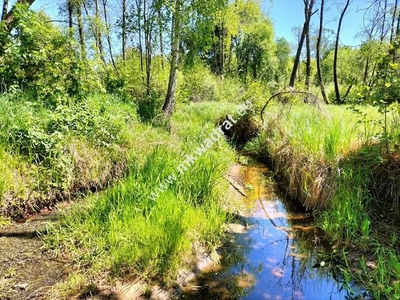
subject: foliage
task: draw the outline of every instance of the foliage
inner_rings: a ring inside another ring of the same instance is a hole
[[[349,47],[340,47],[338,54],[338,81],[341,88],[341,93],[342,97],[345,96],[346,92],[350,85],[355,85],[362,81],[362,67],[356,68],[358,51]],[[325,54],[325,55],[322,59],[322,74],[325,84],[333,82],[333,67],[334,51],[332,50]],[[334,95],[330,95],[329,98],[334,99]],[[315,76],[315,82],[318,82],[317,76]]]
[[[98,96],[90,98],[86,103],[79,102],[66,107],[61,105],[52,110],[38,103],[4,97],[0,97],[0,119],[1,123],[0,142],[0,169],[4,175],[0,185],[0,192],[9,196],[8,204],[2,207],[1,214],[16,216],[24,212],[31,207],[41,208],[43,204],[55,202],[56,193],[62,193],[64,198],[80,188],[85,189],[104,186],[116,176],[121,176],[126,158],[122,153],[122,147],[126,147],[129,142],[129,138],[127,133],[134,122],[134,109],[128,106],[105,97]]]
[[[148,121],[153,119],[160,111],[165,94],[168,78],[169,68],[163,66],[167,64],[163,57],[153,57],[152,64],[153,71],[151,75],[151,85],[149,91],[144,78],[145,74],[142,74],[140,56],[139,52],[134,49],[127,50],[127,60],[117,62],[118,69],[117,73],[112,67],[105,69],[104,80],[104,84],[108,93],[113,94],[119,97],[124,101],[130,103],[135,102],[139,116],[144,121]]]
[[[65,102],[66,96],[81,97],[96,88],[101,88],[95,75],[88,63],[80,60],[74,43],[68,35],[61,33],[60,29],[52,25],[46,15],[28,10],[26,6],[16,5],[14,20],[15,25],[14,29],[9,35],[5,28],[0,28],[1,35],[7,37],[0,59],[0,75],[2,81],[3,90],[8,91],[16,88],[30,95],[32,99],[42,101],[52,106]]]
[[[182,102],[190,101],[194,102],[207,101],[211,101],[215,100],[216,96],[217,84],[217,80],[213,74],[205,67],[201,63],[197,63],[192,67],[187,67],[183,74],[183,82],[180,86],[179,96],[180,96]]]
[[[137,129],[136,135],[146,134],[146,145],[140,140],[135,140],[136,156],[143,155],[144,159],[133,159],[129,165],[128,176],[106,192],[92,197],[87,204],[79,205],[65,215],[61,224],[51,229],[51,233],[46,239],[51,247],[63,247],[76,263],[95,272],[103,272],[107,269],[118,275],[128,272],[142,277],[151,278],[157,276],[167,282],[173,280],[178,269],[190,255],[192,247],[200,242],[207,241],[205,245],[210,249],[219,239],[223,233],[223,226],[226,216],[217,200],[220,194],[216,184],[220,185],[220,180],[228,164],[233,158],[232,152],[225,142],[221,142],[218,149],[210,149],[184,174],[161,191],[156,201],[149,197],[167,177],[176,172],[176,167],[182,162],[180,153],[188,153],[210,134],[207,130],[215,128],[216,111],[221,112],[219,103],[192,103],[181,110],[174,117],[179,123],[180,130],[171,136],[162,131],[154,135],[149,134],[157,129],[145,129],[144,125]],[[159,140],[162,136],[164,142],[152,143]],[[187,114],[196,116],[190,120]]]

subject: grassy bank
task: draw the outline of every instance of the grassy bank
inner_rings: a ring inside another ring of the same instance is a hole
[[[355,278],[374,291],[375,295],[379,298],[385,295],[391,297],[400,295],[398,239],[395,231],[383,233],[389,236],[383,237],[380,223],[385,220],[377,221],[377,211],[385,207],[385,216],[398,217],[398,206],[400,195],[398,184],[400,179],[398,149],[400,139],[398,107],[394,107],[387,114],[386,122],[383,114],[373,107],[316,106],[299,104],[295,105],[272,104],[267,108],[265,127],[259,137],[248,143],[245,148],[247,152],[268,160],[271,164],[283,188],[288,196],[299,201],[306,207],[314,211],[319,227],[323,229],[332,248],[332,258],[339,256],[344,265],[342,271],[349,278]],[[349,254],[355,251],[361,254],[356,262],[350,262]]]
[[[234,160],[234,153],[223,138],[219,140],[211,147],[197,156],[197,160],[184,172],[180,173],[177,168],[185,160],[185,156],[197,152],[215,128],[219,116],[235,112],[236,106],[228,103],[203,103],[180,106],[167,129],[139,125],[132,129],[128,141],[131,148],[131,157],[128,161],[127,176],[105,192],[95,195],[66,213],[59,226],[53,227],[46,239],[50,248],[57,249],[69,257],[77,268],[65,283],[60,285],[51,296],[58,299],[70,297],[78,292],[89,291],[84,288],[90,286],[91,279],[106,273],[115,278],[126,275],[170,285],[175,282],[178,270],[192,261],[192,257],[197,247],[210,251],[217,245],[224,232],[224,224],[228,217],[221,207],[222,190],[227,187],[223,176],[229,163]]]
[[[68,199],[76,196],[80,193],[103,188],[125,173],[129,157],[128,148],[132,138],[128,132],[138,124],[134,107],[116,100],[109,96],[94,96],[84,100],[66,103],[55,108],[49,108],[37,102],[30,102],[22,96],[0,97],[0,169],[3,175],[0,181],[0,216],[5,217],[19,218],[48,206],[52,206],[61,199]]]

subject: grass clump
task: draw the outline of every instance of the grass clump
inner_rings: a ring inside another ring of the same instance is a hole
[[[289,105],[281,104],[274,104],[269,109],[264,118],[266,120],[265,129],[258,137],[246,145],[245,151],[268,159],[271,163],[289,197],[299,200],[305,207],[312,209],[329,207],[329,203],[337,188],[336,177],[340,166],[339,162],[350,153],[366,143],[372,143],[372,137],[379,133],[379,126],[372,122],[365,123],[359,122],[352,111],[343,107],[331,106],[324,106],[320,107],[304,104]],[[379,114],[371,108],[367,108],[368,114],[377,118]],[[363,134],[367,131],[372,134],[367,137]]]
[[[203,102],[190,104],[179,110],[172,121],[176,129],[171,133],[143,125],[136,126],[131,134],[139,138],[128,141],[133,148],[132,157],[129,161],[127,176],[105,192],[90,197],[88,202],[77,206],[65,214],[60,225],[50,229],[50,233],[46,238],[48,245],[54,249],[62,249],[77,265],[82,266],[78,271],[94,274],[109,272],[116,277],[130,274],[142,279],[154,280],[168,284],[174,283],[178,269],[191,262],[194,247],[201,245],[205,249],[212,250],[224,233],[224,226],[227,216],[221,207],[221,186],[226,187],[223,177],[228,165],[234,158],[233,152],[223,139],[207,150],[182,174],[177,168],[184,159],[185,154],[191,154],[208,137],[220,114],[229,110],[229,106],[219,107],[214,103]]]
[[[400,178],[398,152],[399,137],[398,132],[398,111],[395,106],[383,111],[374,107],[314,106],[299,104],[293,105],[275,104],[270,106],[264,118],[266,122],[264,130],[258,137],[245,146],[245,150],[270,161],[283,187],[289,196],[301,202],[305,207],[313,210],[317,220],[317,225],[324,230],[326,239],[332,247],[332,255],[336,256],[337,248],[343,249],[341,259],[345,267],[341,270],[345,279],[355,279],[374,292],[376,297],[399,297],[398,248],[397,238],[395,235],[391,243],[387,242],[381,229],[384,221],[377,221],[378,211],[391,212],[391,216],[398,215],[398,206],[400,194],[396,183]],[[350,253],[359,252],[359,262],[350,262]],[[389,266],[385,260],[392,262]]]
[[[22,96],[20,98],[4,96],[0,98],[0,168],[5,175],[0,182],[0,193],[3,194],[0,215],[17,218],[36,211],[46,206],[52,206],[57,200],[69,198],[77,193],[104,187],[123,174],[126,168],[127,156],[126,148],[129,143],[126,133],[135,122],[135,109],[131,106],[114,100],[107,96],[94,96],[77,101],[70,100],[53,108],[45,106],[38,102],[31,102]],[[115,118],[116,111],[120,114],[120,119]]]

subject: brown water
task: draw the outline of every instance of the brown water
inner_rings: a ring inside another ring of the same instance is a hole
[[[332,271],[339,269],[332,263],[327,263],[321,267],[313,267],[322,260],[331,249],[321,244],[319,232],[315,227],[312,216],[293,203],[283,201],[275,192],[276,186],[272,181],[270,172],[263,165],[254,167],[243,167],[237,176],[232,176],[238,184],[242,183],[248,196],[243,199],[245,208],[237,219],[239,224],[231,225],[235,229],[231,239],[221,250],[221,266],[210,269],[201,274],[190,291],[185,294],[183,298],[194,299],[307,299],[370,299],[365,291],[351,283],[345,284],[339,273]]]

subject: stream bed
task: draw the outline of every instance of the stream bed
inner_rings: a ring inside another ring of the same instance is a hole
[[[241,185],[247,196],[241,200],[244,207],[238,214],[235,224],[231,224],[229,235],[231,239],[221,247],[220,256],[220,263],[203,271],[193,284],[191,290],[184,294],[184,298],[193,299],[310,299],[372,299],[365,289],[358,287],[350,281],[346,283],[333,264],[322,260],[332,248],[323,245],[320,239],[320,233],[314,225],[313,215],[307,212],[295,203],[282,200],[276,193],[276,185],[272,180],[272,173],[265,166],[257,166],[237,167],[236,171],[229,175],[236,182],[235,186]]]

